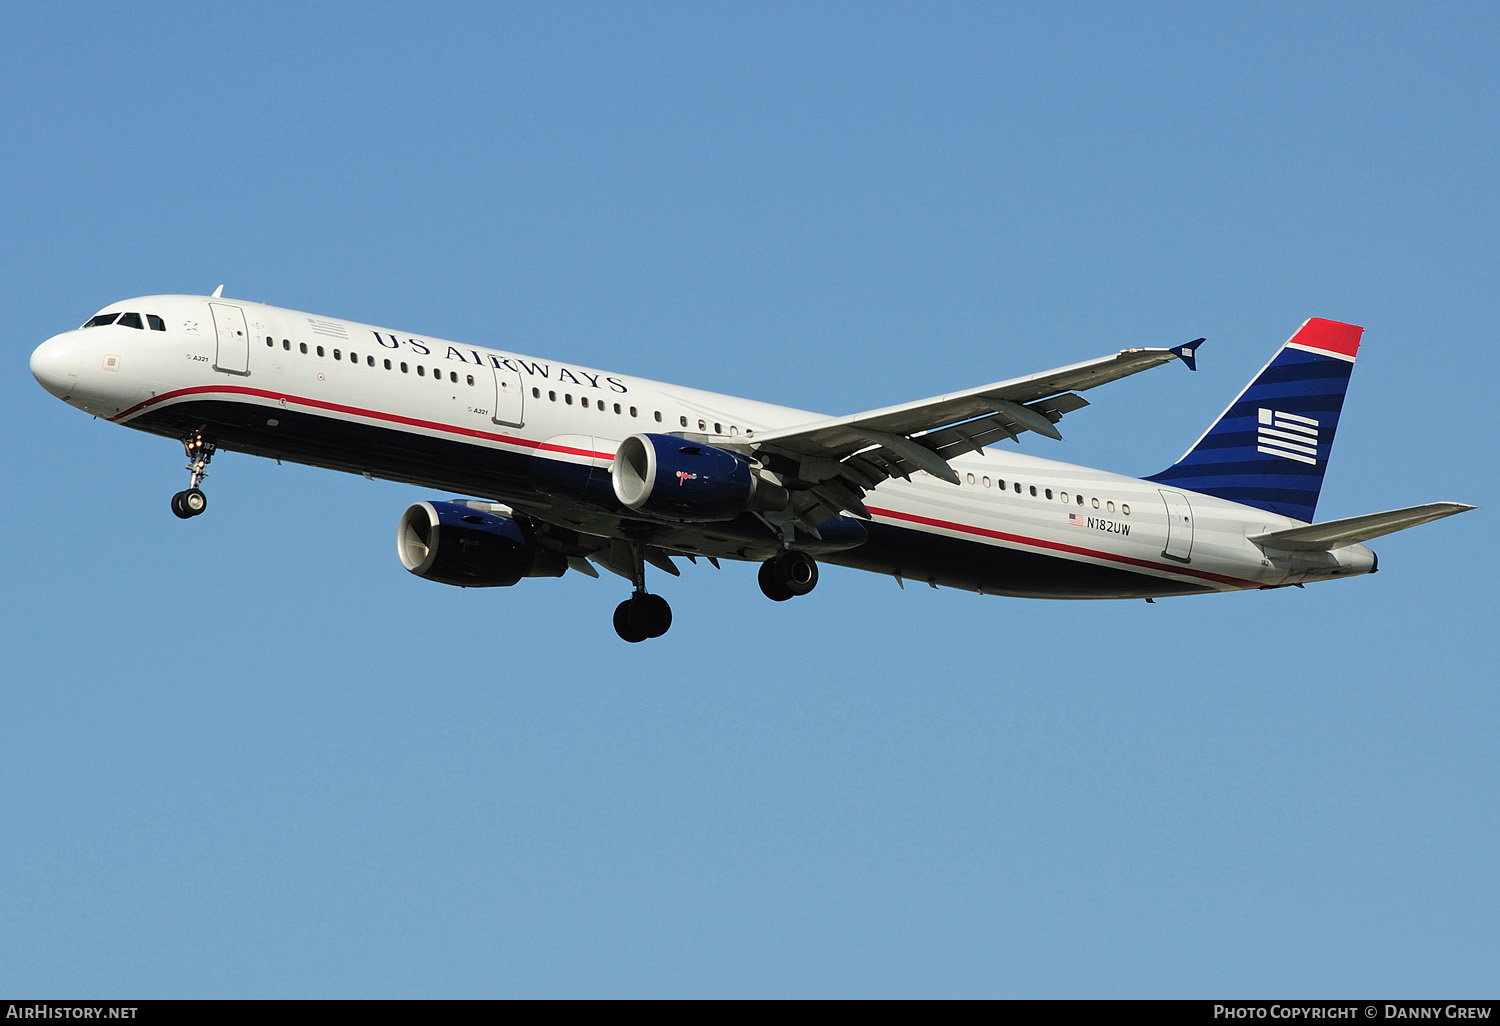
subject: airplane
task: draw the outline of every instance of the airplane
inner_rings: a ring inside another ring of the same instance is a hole
[[[462,587],[506,587],[528,578],[610,570],[633,585],[612,618],[619,637],[633,643],[665,634],[673,620],[669,604],[645,585],[647,566],[678,576],[678,558],[759,562],[759,588],[775,602],[807,595],[818,583],[820,562],[978,594],[1077,599],[1134,599],[1285,587],[1376,572],[1378,559],[1363,542],[1474,508],[1445,501],[1319,523],[1313,517],[1363,328],[1317,317],[1306,321],[1178,461],[1158,474],[1138,479],[995,447],[1033,434],[1060,441],[1057,421],[1089,404],[1079,392],[1171,362],[1195,369],[1199,339],[1171,348],[1133,348],[1045,372],[846,416],[829,416],[506,351],[223,297],[222,284],[211,296],[157,295],[110,304],[80,326],[44,341],[31,355],[30,370],[47,392],[96,417],[183,443],[190,485],[170,498],[172,513],[186,521],[205,512],[208,465],[219,448],[416,485],[466,497],[416,502],[397,521],[397,554],[404,569],[425,580]]]

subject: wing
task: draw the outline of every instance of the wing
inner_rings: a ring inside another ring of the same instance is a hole
[[[846,510],[868,519],[869,514],[861,500],[867,491],[893,476],[908,479],[915,470],[958,485],[959,479],[947,460],[1030,430],[1060,440],[1055,424],[1064,415],[1089,404],[1078,392],[1179,359],[1192,368],[1199,339],[1176,348],[1132,348],[1110,356],[1041,373],[904,404],[748,436],[732,447],[756,456],[768,470],[778,474],[794,496],[793,509],[798,520],[811,530],[828,518]]]

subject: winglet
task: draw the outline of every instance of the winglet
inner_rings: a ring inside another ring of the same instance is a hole
[[[223,282],[213,291],[211,298],[222,298],[222,293],[224,286]]]
[[[1182,360],[1190,371],[1196,371],[1196,363],[1195,356],[1197,348],[1207,339],[1199,338],[1188,343],[1174,347],[1168,350]]]

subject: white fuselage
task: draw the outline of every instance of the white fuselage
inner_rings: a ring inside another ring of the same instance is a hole
[[[210,426],[222,447],[459,492],[507,504],[584,533],[606,535],[633,515],[599,491],[620,441],[639,432],[675,433],[737,441],[819,419],[817,414],[571,364],[241,301],[189,296],[154,296],[109,306],[159,318],[166,330],[108,325],[66,332],[44,343],[32,358],[33,371],[51,392],[89,413],[154,433],[179,437],[201,424]],[[951,459],[959,486],[922,474],[881,484],[866,495],[872,533],[869,543],[819,558],[911,580],[1011,595],[1088,598],[1133,597],[1270,587],[1371,571],[1374,557],[1362,544],[1303,556],[1265,552],[1247,537],[1295,526],[1298,521],[1199,493],[1175,491],[1152,482],[994,448]],[[765,559],[777,546],[770,529],[661,524],[664,542],[679,551],[730,558]]]

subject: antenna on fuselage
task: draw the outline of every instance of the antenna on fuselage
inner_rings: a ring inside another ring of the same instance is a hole
[[[212,298],[222,298],[222,292],[224,285],[222,282],[213,292],[211,295]]]

